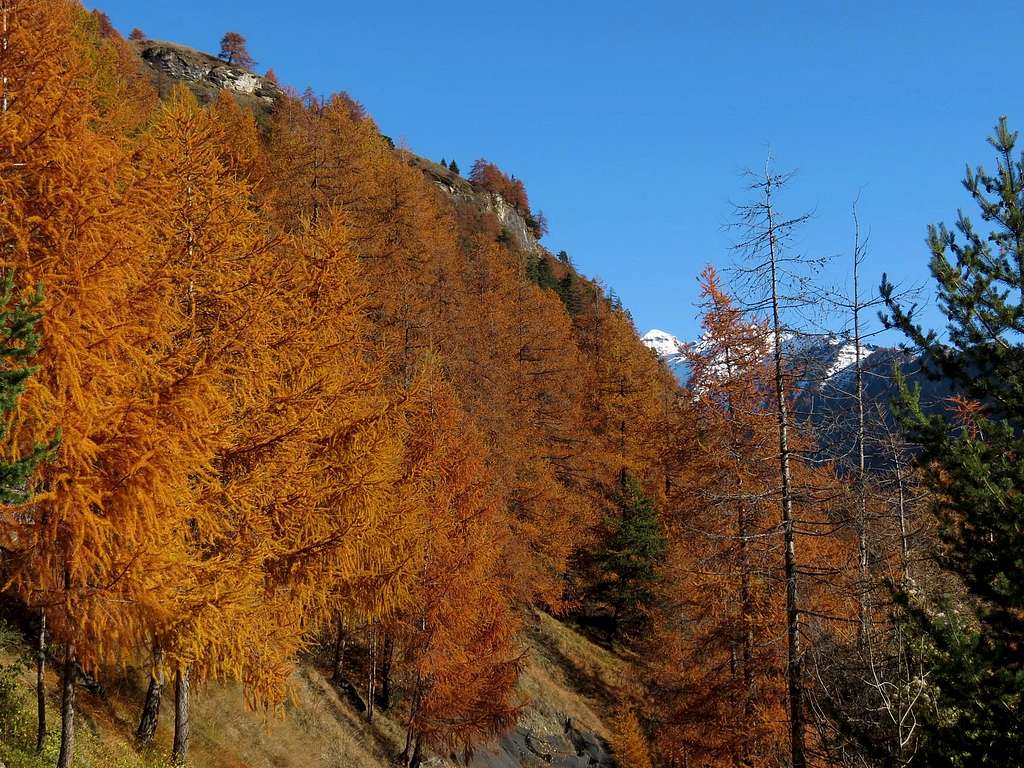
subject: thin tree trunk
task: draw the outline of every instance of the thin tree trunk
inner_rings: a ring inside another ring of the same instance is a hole
[[[70,645],[66,648],[62,672],[62,683],[61,716],[62,720],[60,746],[57,764],[57,768],[70,768],[72,763],[74,746],[75,683],[76,666],[74,645]]]
[[[369,658],[367,688],[367,714],[368,722],[372,723],[374,715],[374,704],[376,689],[376,669],[377,663],[376,644],[377,642],[375,629],[371,624],[368,644]]]
[[[785,386],[784,354],[782,348],[782,326],[780,313],[778,247],[776,237],[772,196],[772,180],[769,175],[765,189],[770,265],[772,315],[774,342],[775,388],[779,444],[779,461],[782,490],[782,511],[785,553],[786,603],[788,654],[788,668],[787,672],[790,716],[791,768],[806,768],[804,695],[802,677],[802,664],[799,629],[798,576],[789,437],[789,417]]]
[[[40,622],[36,655],[36,684],[37,718],[36,753],[42,752],[45,745],[46,734],[47,730],[46,719],[45,683],[46,639],[46,611],[40,610]]]
[[[392,674],[394,650],[394,639],[392,634],[388,633],[384,636],[383,648],[383,653],[381,661],[381,670],[380,703],[381,709],[386,710],[390,709],[392,702]]]
[[[332,672],[332,682],[338,683],[342,680],[344,660],[347,643],[347,633],[345,627],[345,622],[343,617],[339,617],[337,624],[337,632],[334,652]]]
[[[903,581],[909,581],[911,577],[909,551],[909,545],[906,521],[905,502],[905,491],[903,471],[898,450],[894,440],[890,437],[897,481],[897,490],[898,518],[900,533],[901,562]]]
[[[175,681],[175,721],[172,751],[172,762],[177,765],[186,764],[189,742],[189,702],[190,686],[187,668],[186,670],[178,670]]]
[[[416,735],[415,744],[409,768],[420,768],[422,760],[422,736]]]
[[[162,660],[162,652],[157,644],[154,644],[153,653],[153,666],[139,723],[136,733],[136,738],[139,744],[146,745],[153,741],[157,727],[162,698],[164,679]]]
[[[400,757],[402,764],[405,768],[409,768],[412,756],[413,745],[416,737],[414,726],[415,721],[418,711],[422,693],[421,686],[422,682],[418,672],[417,677],[410,703],[409,716],[407,726],[405,745]]]
[[[857,476],[858,510],[858,554],[859,566],[858,603],[858,643],[862,653],[867,649],[869,629],[869,586],[867,485],[865,440],[866,434],[862,347],[860,320],[859,285],[859,272],[861,253],[859,234],[859,222],[855,205],[853,211],[855,230],[853,273],[853,299],[852,304],[855,351],[855,398],[857,406],[857,434],[856,438],[858,459]]]

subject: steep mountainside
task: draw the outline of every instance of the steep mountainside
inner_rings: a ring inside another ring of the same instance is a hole
[[[45,174],[83,158],[93,164],[71,178],[112,210],[93,217],[47,197],[49,178],[25,186],[26,211],[42,210],[62,235],[86,221],[101,229],[87,245],[116,243],[119,259],[40,244],[48,302],[43,318],[46,382],[75,376],[81,355],[50,352],[63,342],[99,349],[91,364],[129,371],[113,396],[93,374],[77,400],[140,413],[137,422],[120,416],[112,428],[132,430],[126,477],[89,473],[96,487],[112,481],[113,527],[60,519],[64,528],[87,527],[73,554],[91,575],[49,583],[53,569],[30,558],[49,558],[70,539],[29,546],[56,518],[43,511],[23,519],[18,556],[0,560],[0,582],[13,562],[22,578],[9,597],[23,638],[45,636],[53,652],[40,686],[69,725],[80,668],[92,682],[78,704],[91,735],[73,749],[86,765],[140,765],[166,753],[173,721],[175,759],[185,759],[191,722],[194,764],[211,766],[449,764],[456,758],[477,766],[614,766],[610,721],[640,699],[629,653],[611,654],[553,619],[573,606],[578,554],[597,545],[628,480],[657,503],[666,488],[662,424],[677,390],[669,373],[644,346],[619,300],[539,243],[547,223],[529,204],[523,182],[481,159],[467,177],[394,146],[360,104],[342,91],[326,98],[282,89],[271,79],[175,43],[121,38],[103,15],[70,3],[33,5],[26,39],[66,47],[50,71],[31,58],[19,76],[41,95],[25,113],[54,144],[28,144],[42,159],[17,166]],[[10,699],[22,714],[0,754],[13,765],[33,765],[26,687]],[[70,337],[45,324],[82,312],[81,292],[106,304],[86,333]],[[87,475],[94,455],[72,449],[98,421],[77,430],[61,418],[67,439],[56,458],[77,463],[61,476]],[[66,286],[83,258],[102,265],[95,290]],[[241,697],[249,707],[288,716],[261,736],[261,717],[242,713]],[[63,81],[81,83],[71,104],[55,100]],[[117,345],[139,351],[138,366],[125,366]],[[134,728],[155,753],[128,746]],[[60,601],[35,604],[46,589],[61,593]],[[52,727],[43,762],[51,759],[58,734]],[[53,113],[77,130],[53,130]],[[70,745],[71,727],[59,733],[62,751]]]
[[[309,658],[290,679],[291,697],[277,717],[247,712],[238,684],[212,685],[195,693],[192,765],[201,768],[389,768],[402,747],[404,711],[378,712],[372,724],[367,723],[357,704],[332,684],[321,659]],[[545,614],[532,615],[525,650],[529,657],[518,688],[523,710],[518,724],[495,744],[479,746],[469,764],[473,768],[542,768],[612,768],[616,765],[608,747],[613,702],[628,690],[635,673],[631,659],[595,645],[568,626]],[[84,691],[80,701],[83,724],[78,765],[88,768],[164,768],[159,749],[137,751],[132,744],[137,715],[137,702],[146,679],[138,670],[129,669],[100,688]],[[0,623],[0,737],[0,765],[9,768],[42,768],[52,766],[58,744],[53,731],[42,754],[34,754],[35,678],[23,660],[31,653]],[[458,768],[460,761],[437,755],[424,763],[435,768]],[[171,737],[168,720],[158,730],[156,744],[168,743]],[[50,690],[57,691],[57,676],[49,672]],[[54,712],[59,703],[54,696],[47,704]]]
[[[856,431],[856,348],[852,339],[834,334],[790,334],[784,343],[791,365],[799,382],[800,395],[796,402],[796,412],[814,425],[817,438],[825,454],[838,455],[845,453]],[[897,366],[911,387],[921,386],[923,404],[927,410],[943,409],[950,393],[946,387],[929,379],[922,370],[919,358],[899,348],[864,344],[862,355],[863,383],[866,403],[872,404],[867,414],[869,429],[884,434],[895,428],[888,406],[898,392],[893,372]],[[683,342],[667,332],[655,329],[644,335],[643,340],[671,369],[681,384],[686,386],[690,370],[685,351],[692,346],[700,347],[705,341]],[[888,461],[886,448],[869,439],[867,449],[869,463],[883,467]]]

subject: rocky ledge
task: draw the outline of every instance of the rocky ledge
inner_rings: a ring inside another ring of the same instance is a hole
[[[155,78],[161,87],[166,81],[187,83],[202,101],[207,103],[219,90],[227,90],[244,97],[249,97],[269,108],[282,94],[281,89],[270,80],[201,52],[171,43],[145,41],[137,45],[139,55],[154,73]]]

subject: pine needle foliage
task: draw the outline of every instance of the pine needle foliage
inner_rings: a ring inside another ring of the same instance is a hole
[[[950,383],[955,398],[948,412],[929,412],[922,406],[920,392],[902,381],[895,411],[913,441],[921,447],[920,466],[934,497],[943,545],[939,562],[967,588],[967,600],[948,597],[935,604],[913,590],[903,595],[919,635],[934,698],[926,713],[925,761],[935,766],[1008,765],[1024,762],[1024,565],[1019,554],[1024,550],[1024,476],[1020,459],[1024,448],[1024,161],[1017,149],[1018,136],[1001,117],[989,142],[996,155],[996,171],[968,168],[963,183],[985,222],[980,228],[962,211],[952,231],[943,224],[929,227],[930,269],[937,286],[940,309],[947,321],[944,335],[921,327],[913,309],[900,306],[891,284],[883,280],[882,292],[888,306],[888,322],[902,331],[923,353],[931,374]]]

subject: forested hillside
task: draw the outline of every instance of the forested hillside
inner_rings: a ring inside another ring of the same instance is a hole
[[[463,175],[394,145],[355,98],[343,92],[322,99],[253,74],[243,36],[229,32],[219,59],[134,33],[125,41],[102,15],[68,0],[15,0],[2,5],[0,145],[4,436],[0,518],[3,617],[32,655],[38,713],[29,725],[17,700],[26,675],[6,666],[0,702],[4,756],[14,765],[73,764],[76,754],[76,696],[138,724],[124,754],[188,763],[191,732],[204,732],[203,760],[212,763],[225,713],[193,705],[207,691],[237,690],[247,709],[302,719],[321,750],[353,738],[346,750],[414,768],[430,760],[644,766],[906,765],[918,751],[943,752],[935,732],[963,711],[928,675],[951,655],[929,613],[934,601],[1003,606],[963,625],[1011,659],[1019,636],[1019,583],[997,567],[978,564],[969,576],[936,562],[938,524],[925,507],[965,503],[981,490],[922,446],[929,437],[974,468],[989,431],[985,392],[956,397],[943,415],[927,416],[904,386],[898,424],[865,385],[859,296],[854,295],[853,427],[827,441],[795,406],[804,383],[784,344],[778,264],[795,221],[776,214],[773,192],[785,181],[766,170],[745,210],[746,294],[733,297],[710,266],[701,276],[705,334],[681,355],[690,376],[685,389],[643,341],[616,295],[540,245],[547,219],[530,205],[526,183],[482,158]],[[887,286],[890,317],[950,376],[956,369],[949,348],[919,330]],[[1007,711],[1019,714],[1018,659],[1001,678]],[[985,214],[1020,231],[1024,218]],[[230,759],[257,765],[256,754],[236,749]],[[989,532],[1004,524],[993,501]],[[950,472],[963,487],[943,491]]]

